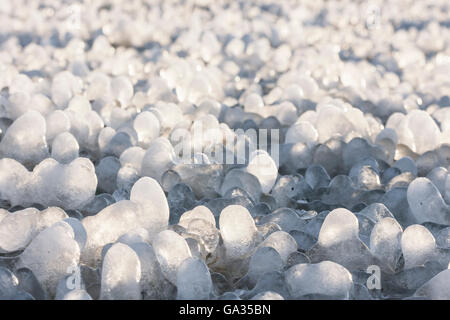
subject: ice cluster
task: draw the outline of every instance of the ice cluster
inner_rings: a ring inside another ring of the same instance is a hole
[[[450,4],[448,0],[424,1],[308,1],[116,0],[82,1],[17,0],[0,2],[0,299],[53,299],[76,300],[121,299],[450,299],[450,80]]]

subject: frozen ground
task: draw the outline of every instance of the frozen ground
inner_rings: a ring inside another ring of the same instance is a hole
[[[117,1],[1,0],[0,9],[0,299],[450,299],[450,4],[448,0],[424,1],[275,1],[143,0]]]

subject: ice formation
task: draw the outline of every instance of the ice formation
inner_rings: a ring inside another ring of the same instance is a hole
[[[141,277],[141,267],[139,258],[135,251],[125,244],[120,243],[116,243],[108,249],[102,264],[102,278],[100,299],[116,299],[127,300],[140,299],[141,295],[139,282]]]
[[[303,299],[450,299],[450,54],[449,3],[445,0],[434,0],[435,6],[414,0],[361,2],[343,1],[213,1],[209,0],[163,1],[79,1],[69,6],[66,1],[18,0],[2,2],[0,13],[0,215],[0,299],[52,299],[75,300],[123,299],[227,299],[280,300]]]

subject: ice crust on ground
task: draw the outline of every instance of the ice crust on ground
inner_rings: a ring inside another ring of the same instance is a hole
[[[310,299],[450,299],[450,96],[450,38],[448,1],[438,0],[433,7],[417,1],[375,1],[372,6],[365,2],[337,1],[239,1],[227,3],[207,0],[167,1],[79,1],[71,7],[65,1],[19,0],[2,4],[0,12],[0,203],[0,299],[48,299],[81,300],[116,299],[238,299],[269,300]]]

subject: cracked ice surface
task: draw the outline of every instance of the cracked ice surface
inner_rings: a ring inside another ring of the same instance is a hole
[[[57,299],[72,300],[131,299],[450,299],[450,8],[447,0],[435,0],[431,6],[422,1],[317,1],[103,0],[95,1],[19,0],[0,3],[0,299]]]

